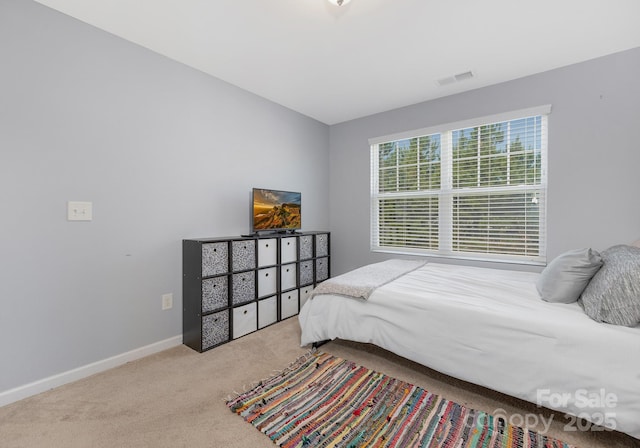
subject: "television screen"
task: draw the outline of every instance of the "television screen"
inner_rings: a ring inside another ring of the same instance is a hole
[[[252,230],[254,233],[260,231],[277,231],[296,230],[301,228],[301,193],[275,190],[254,188],[252,198]]]

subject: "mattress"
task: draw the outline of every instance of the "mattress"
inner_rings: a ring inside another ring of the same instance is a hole
[[[308,300],[300,311],[299,320],[302,329],[301,344],[305,345],[335,338],[373,344],[446,374],[623,432],[640,439],[640,326],[632,328],[599,323],[590,319],[577,303],[567,304],[549,303],[541,300],[535,286],[539,273],[511,271],[430,263],[375,290],[367,300],[334,295],[320,295]]]

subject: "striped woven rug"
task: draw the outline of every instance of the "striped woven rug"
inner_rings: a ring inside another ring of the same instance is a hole
[[[507,423],[484,412],[476,411],[442,398],[418,387],[325,353],[311,353],[289,366],[285,371],[262,382],[253,389],[227,401],[227,406],[267,436],[279,447],[339,447],[348,448],[365,447],[536,448],[568,448],[572,446],[554,439]]]

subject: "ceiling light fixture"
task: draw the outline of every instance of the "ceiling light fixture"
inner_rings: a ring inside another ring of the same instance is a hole
[[[341,6],[345,5],[351,1],[349,0],[327,0],[332,4],[337,6]]]

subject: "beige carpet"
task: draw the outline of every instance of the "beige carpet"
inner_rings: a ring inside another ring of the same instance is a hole
[[[228,410],[224,402],[225,397],[285,366],[308,349],[299,347],[300,331],[295,317],[199,355],[183,345],[4,407],[0,408],[0,446],[4,448],[109,447],[223,447],[227,448],[270,447],[275,446],[268,438]],[[551,414],[532,405],[442,375],[371,346],[340,341],[324,345],[321,350],[410,382],[462,404],[488,412],[501,408],[514,413]],[[640,441],[616,432],[563,432],[564,420],[557,412],[549,434],[584,448],[623,448],[640,447]]]

